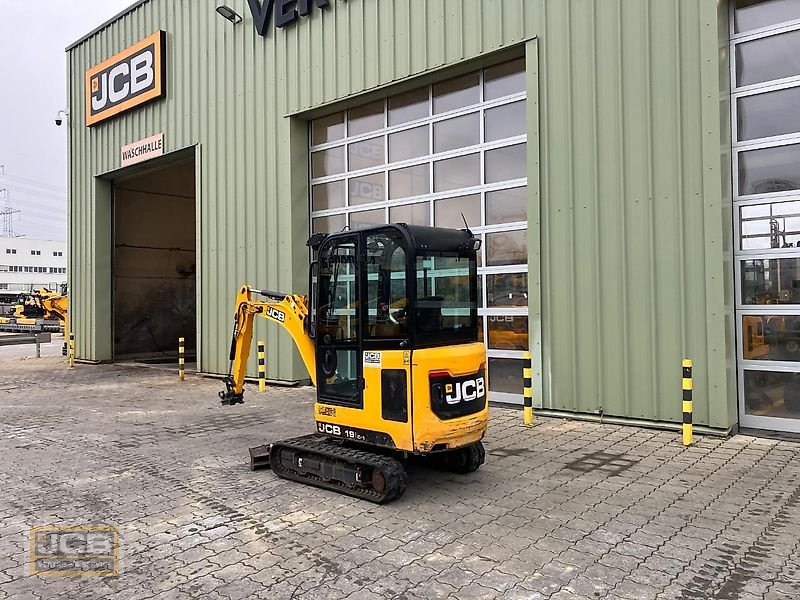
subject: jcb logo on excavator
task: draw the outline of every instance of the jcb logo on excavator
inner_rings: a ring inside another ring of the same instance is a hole
[[[453,383],[449,383],[445,385],[445,401],[452,406],[463,401],[466,402],[481,398],[485,395],[485,380],[483,376],[472,379],[469,379]]]
[[[329,423],[317,422],[317,428],[320,433],[331,435],[342,435],[340,426],[331,424]]]
[[[266,313],[268,317],[273,319],[281,323],[285,323],[285,313],[279,310],[272,307],[268,307]]]

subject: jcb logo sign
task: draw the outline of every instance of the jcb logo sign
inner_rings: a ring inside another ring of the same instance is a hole
[[[445,384],[445,401],[449,404],[453,405],[458,403],[472,401],[481,398],[485,395],[485,380],[483,376],[473,379],[469,379],[458,382]]]
[[[165,58],[166,36],[165,32],[159,31],[91,69],[86,72],[86,122],[88,127],[144,103],[164,96],[166,91],[164,62]]]

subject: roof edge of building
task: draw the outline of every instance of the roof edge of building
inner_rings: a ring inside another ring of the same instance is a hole
[[[89,39],[107,27],[150,0],[137,0],[122,11],[112,17],[77,40],[65,48],[65,52],[69,52],[73,49]]]

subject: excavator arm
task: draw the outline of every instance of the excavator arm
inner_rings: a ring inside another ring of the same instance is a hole
[[[245,285],[237,293],[233,332],[230,351],[231,371],[225,379],[226,390],[219,393],[223,405],[231,405],[243,403],[244,382],[252,341],[255,317],[259,316],[279,324],[288,331],[300,353],[311,380],[316,386],[316,364],[314,343],[308,331],[308,318],[309,312],[306,298],[302,296],[278,293],[253,289]],[[253,295],[259,295],[267,299],[264,301],[255,301]]]

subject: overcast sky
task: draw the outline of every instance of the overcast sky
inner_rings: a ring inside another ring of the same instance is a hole
[[[66,46],[76,40],[132,4],[132,0],[0,0],[0,118],[0,189],[6,188],[12,208],[20,209],[13,222],[15,233],[31,238],[66,240],[66,193],[67,167],[66,126],[56,127],[54,122],[57,112],[66,107]],[[0,192],[0,211],[5,207],[5,192]]]

